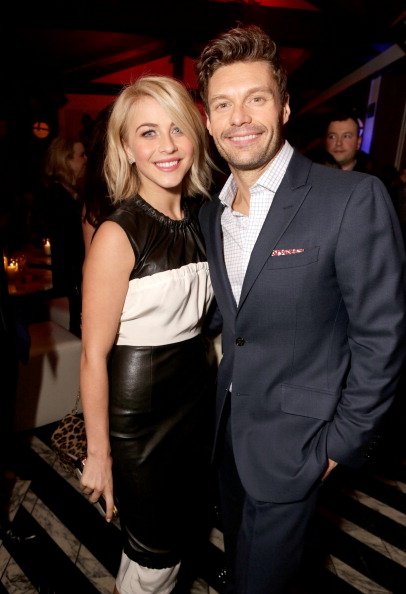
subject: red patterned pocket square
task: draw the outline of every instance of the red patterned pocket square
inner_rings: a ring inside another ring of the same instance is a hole
[[[295,254],[301,253],[305,251],[304,248],[294,248],[290,249],[279,249],[273,250],[272,255],[273,256],[281,256]]]

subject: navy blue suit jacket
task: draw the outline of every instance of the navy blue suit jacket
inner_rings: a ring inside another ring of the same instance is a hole
[[[361,173],[340,171],[314,163],[295,151],[272,204],[249,261],[238,306],[235,302],[224,263],[221,224],[222,206],[218,198],[204,204],[200,212],[200,220],[205,240],[212,283],[223,323],[222,332],[223,357],[218,371],[217,416],[217,433],[228,389],[232,383],[231,424],[235,458],[240,477],[247,492],[257,500],[280,502],[301,500],[321,478],[329,458],[354,467],[363,463],[363,449],[393,400],[405,353],[405,252],[398,221],[389,196],[378,178]]]

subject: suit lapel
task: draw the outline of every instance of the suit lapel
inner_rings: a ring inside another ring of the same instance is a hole
[[[295,151],[290,162],[286,173],[277,191],[251,255],[244,280],[239,303],[238,310],[241,308],[253,284],[267,261],[280,238],[283,234],[296,214],[311,187],[307,182],[311,161]]]
[[[230,322],[233,322],[237,308],[230,284],[228,275],[225,264],[223,252],[223,241],[221,225],[221,216],[224,208],[220,201],[217,200],[211,204],[208,226],[207,227],[211,237],[209,241],[206,241],[206,247],[208,259],[210,263],[210,275],[215,295],[224,295],[225,301],[221,300],[222,305],[221,312],[224,318],[231,315]]]

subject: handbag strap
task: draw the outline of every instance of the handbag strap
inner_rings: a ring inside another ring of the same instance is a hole
[[[78,410],[80,398],[80,390],[79,388],[76,397],[74,406],[71,412],[76,415],[77,413],[78,415]]]

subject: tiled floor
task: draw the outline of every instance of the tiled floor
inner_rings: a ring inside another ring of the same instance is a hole
[[[119,522],[107,524],[80,492],[78,482],[62,469],[49,447],[49,427],[37,431],[28,444],[23,442],[19,454],[19,479],[15,485],[11,513],[14,527],[27,533],[36,533],[36,539],[21,543],[5,538],[0,544],[0,594],[29,594],[37,592],[44,594],[112,594],[121,548]],[[335,471],[324,487],[319,505],[317,527],[296,594],[406,594],[406,464],[400,462],[354,474],[340,469]],[[208,566],[202,566],[200,583],[207,584],[211,594],[222,594],[223,586],[222,559],[222,538],[220,520],[213,511],[213,529],[209,545]]]

